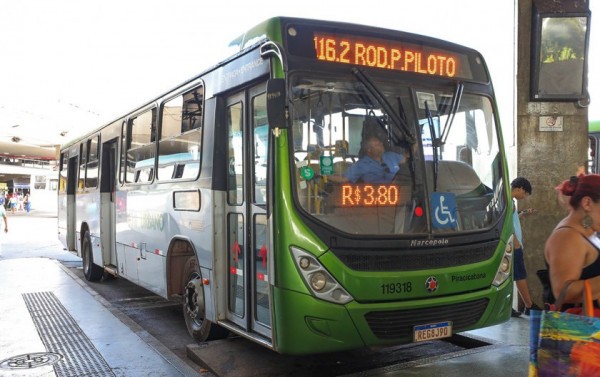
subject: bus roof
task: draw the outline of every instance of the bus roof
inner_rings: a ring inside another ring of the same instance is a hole
[[[254,26],[230,42],[229,47],[239,51],[241,51],[259,41],[266,38],[279,41],[282,40],[281,33],[281,21],[282,17],[272,17]]]
[[[600,120],[589,121],[589,132],[600,132]]]
[[[343,30],[377,31],[381,33],[392,33],[396,35],[402,35],[410,39],[426,40],[432,44],[442,45],[453,50],[470,51],[476,53],[479,52],[469,47],[433,37],[394,29],[383,28],[371,25],[306,18],[287,17],[283,16],[278,16],[269,18],[249,29],[239,36],[230,42],[229,47],[237,51],[241,51],[249,47],[262,40],[267,39],[277,41],[283,41],[282,30],[282,25],[293,23],[314,24],[332,27],[337,27]]]

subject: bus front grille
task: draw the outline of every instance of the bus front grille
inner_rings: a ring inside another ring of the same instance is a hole
[[[457,332],[475,324],[482,316],[488,304],[489,300],[486,298],[478,300],[448,305],[417,309],[386,311],[377,311],[366,313],[365,318],[370,328],[374,335],[381,339],[390,339],[407,338],[412,337],[414,325],[418,325],[449,321],[452,321],[452,326],[453,332]]]
[[[419,249],[375,251],[371,251],[367,252],[361,251],[338,250],[332,249],[334,253],[345,265],[354,270],[359,271],[408,271],[461,266],[488,260],[493,256],[498,246],[498,242],[496,241],[474,246],[460,246],[431,249]]]

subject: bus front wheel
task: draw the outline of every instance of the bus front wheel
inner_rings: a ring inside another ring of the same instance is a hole
[[[103,268],[93,263],[92,243],[89,231],[86,231],[83,236],[82,253],[83,270],[86,280],[91,281],[96,281],[100,280],[103,275]]]
[[[185,264],[183,276],[183,285],[184,289],[183,298],[183,312],[187,328],[190,335],[195,339],[199,341],[204,341],[224,338],[228,335],[228,331],[222,327],[210,321],[205,318],[205,301],[202,280],[197,262],[195,257],[190,257]]]

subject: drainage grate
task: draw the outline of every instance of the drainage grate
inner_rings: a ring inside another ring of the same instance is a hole
[[[62,355],[63,359],[53,364],[54,370],[58,377],[95,376],[116,376],[101,355],[68,312],[52,292],[37,292],[35,293],[26,293],[22,295],[41,339],[45,346],[47,351]]]

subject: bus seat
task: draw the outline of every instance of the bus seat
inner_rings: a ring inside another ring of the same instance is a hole
[[[347,161],[337,161],[335,162],[334,163],[334,174],[339,175],[343,175],[346,171],[352,164],[351,162]]]
[[[345,158],[348,152],[348,142],[345,140],[336,140],[335,142],[335,146],[333,154],[334,157],[340,157]]]
[[[439,161],[437,191],[442,192],[450,192],[455,194],[460,217],[461,228],[465,230],[482,228],[484,225],[486,217],[486,209],[492,197],[492,193],[481,181],[479,177],[470,165],[460,161],[451,161]],[[426,161],[429,185],[433,184],[433,161]]]
[[[317,158],[321,156],[322,152],[322,150],[318,145],[314,144],[309,144],[307,147],[307,152],[309,157],[312,158]]]
[[[376,136],[383,141],[387,139],[385,126],[384,126],[382,121],[375,116],[366,116],[363,122],[362,137],[363,140],[367,140],[370,136]]]
[[[482,183],[479,177],[470,165],[460,161],[444,160],[440,160],[438,164],[437,191],[444,192],[452,192],[458,196],[475,192],[481,189]],[[433,188],[433,161],[426,161],[427,179],[431,188]]]

